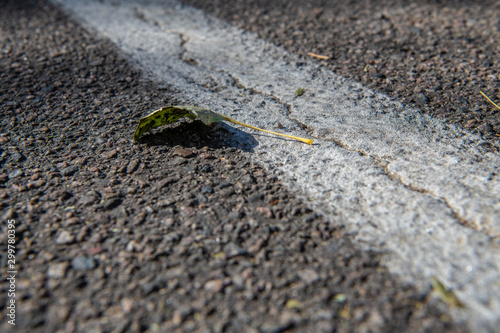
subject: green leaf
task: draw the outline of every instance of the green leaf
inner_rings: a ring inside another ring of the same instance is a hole
[[[143,134],[157,127],[170,124],[176,122],[181,118],[186,117],[193,119],[198,118],[207,125],[208,125],[214,122],[223,121],[228,121],[243,126],[268,133],[285,137],[300,141],[311,145],[313,141],[312,139],[307,139],[284,134],[274,132],[258,128],[238,121],[209,110],[198,107],[190,106],[168,106],[155,111],[148,115],[140,119],[139,124],[134,135],[134,140],[138,141]]]
[[[300,309],[304,306],[303,305],[299,300],[295,299],[290,299],[286,302],[285,306],[286,308],[291,309]]]
[[[227,119],[223,116],[219,114],[209,110],[206,109],[196,108],[200,110],[191,110],[191,114],[193,114],[197,116],[205,125],[210,125],[211,123],[225,120]]]
[[[172,106],[168,106],[155,111],[144,117],[140,119],[139,124],[135,132],[134,137],[135,142],[145,133],[157,127],[170,124],[175,122],[179,119],[184,117],[188,117],[192,119],[196,119],[196,115],[191,114],[190,110],[196,107]],[[201,109],[200,107],[195,109]]]
[[[432,279],[432,284],[434,289],[438,294],[441,299],[442,300],[449,305],[453,307],[457,307],[462,308],[466,307],[464,305],[452,291],[445,287],[445,286],[437,277],[433,276]]]

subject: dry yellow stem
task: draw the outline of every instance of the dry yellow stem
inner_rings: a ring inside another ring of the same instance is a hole
[[[482,95],[491,103],[496,107],[499,109],[500,109],[500,106],[499,106],[492,101],[488,96],[481,91],[480,92],[481,96]]]
[[[260,131],[261,131],[275,135],[276,135],[289,138],[296,140],[312,145],[313,141],[312,139],[301,138],[299,137],[283,134],[270,131],[258,128],[254,126],[243,123],[226,116],[222,116],[224,119],[230,122],[243,126]]]
[[[317,58],[324,60],[328,60],[330,58],[327,56],[320,55],[310,52],[308,52],[307,55]]]

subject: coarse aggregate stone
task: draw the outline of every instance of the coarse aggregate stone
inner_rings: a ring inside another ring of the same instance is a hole
[[[198,121],[186,121],[148,135],[138,145],[132,142],[133,131],[143,113],[167,104],[182,104],[190,98],[167,86],[159,86],[145,78],[114,51],[113,45],[92,35],[45,1],[5,1],[0,3],[0,108],[0,214],[3,228],[7,219],[16,219],[17,299],[16,328],[10,326],[4,313],[7,296],[6,280],[0,281],[0,331],[47,332],[133,332],[147,331],[218,332],[222,331],[273,332],[291,331],[330,332],[410,331],[415,332],[460,332],[465,331],[448,317],[446,307],[429,291],[423,293],[400,283],[379,264],[380,253],[358,250],[341,226],[334,226],[324,217],[311,210],[303,198],[294,197],[276,177],[226,143],[231,133],[224,125],[206,126]],[[5,249],[6,233],[2,230],[1,247]]]

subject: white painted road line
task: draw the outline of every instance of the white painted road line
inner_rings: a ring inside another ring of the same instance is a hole
[[[453,313],[456,318],[466,320],[473,330],[494,330],[500,323],[500,157],[481,148],[482,140],[455,127],[432,119],[357,84],[348,81],[325,69],[301,59],[201,12],[172,1],[105,1],[58,0],[61,6],[92,29],[113,41],[129,59],[160,81],[176,87],[195,104],[262,128],[271,129],[279,122],[285,127],[279,131],[293,135],[314,137],[316,145],[311,146],[255,133],[256,147],[235,134],[234,139],[242,149],[251,150],[250,157],[265,165],[289,183],[290,187],[312,199],[317,210],[326,213],[332,222],[345,225],[359,243],[369,248],[388,252],[385,263],[391,271],[421,288],[427,288],[433,275],[454,289],[467,308],[463,310],[455,309]],[[304,96],[294,96],[297,88],[305,89]],[[153,110],[139,110],[144,115]]]

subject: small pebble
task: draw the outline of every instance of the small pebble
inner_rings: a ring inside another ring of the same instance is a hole
[[[38,188],[44,185],[45,184],[45,180],[41,179],[40,180],[29,182],[27,187],[30,189],[34,188]]]
[[[202,172],[207,173],[212,171],[212,169],[210,165],[205,165],[199,170]]]
[[[71,176],[77,172],[78,172],[79,169],[78,166],[74,165],[71,165],[61,170],[61,174],[64,176]]]
[[[429,100],[428,99],[423,93],[419,93],[414,96],[415,103],[416,102],[420,104],[427,104]]]
[[[196,214],[193,208],[192,208],[188,206],[181,206],[180,209],[182,215],[187,217],[191,217],[195,215]]]
[[[72,235],[67,231],[62,231],[59,235],[56,240],[56,244],[68,244],[73,243],[74,239],[75,239],[73,235]]]
[[[11,179],[23,176],[24,175],[24,171],[21,169],[17,169],[15,170],[10,173],[9,173],[8,177]]]
[[[175,166],[179,166],[187,163],[187,160],[185,158],[181,157],[178,156],[168,162],[169,165]]]
[[[113,209],[117,207],[122,203],[122,199],[120,198],[111,198],[104,203],[103,208],[105,210],[109,210]]]
[[[78,233],[76,239],[78,243],[82,242],[84,238],[88,235],[90,229],[88,225],[86,225],[82,227]]]
[[[78,199],[78,203],[84,206],[88,206],[93,204],[98,201],[98,198],[96,196],[87,194],[82,196]]]
[[[142,251],[143,247],[142,245],[133,240],[129,241],[126,247],[126,251],[129,252],[138,252]]]
[[[247,251],[239,246],[232,242],[230,242],[225,246],[223,251],[227,258],[231,258],[240,255],[246,255],[247,253]]]
[[[126,172],[127,174],[131,174],[136,170],[140,163],[138,159],[137,159],[130,161],[131,162],[127,165]]]
[[[23,161],[27,158],[24,155],[18,152],[13,152],[15,153],[12,153],[10,157],[11,157],[14,162],[18,163]]]
[[[224,280],[222,279],[214,279],[216,280],[211,280],[206,282],[204,286],[204,288],[206,291],[213,292],[219,292],[223,290],[225,286]]]
[[[125,298],[122,299],[120,303],[121,303],[122,310],[126,313],[130,313],[133,307],[134,303],[134,301],[130,298],[125,297]]]
[[[189,158],[194,156],[194,153],[191,151],[187,149],[183,148],[176,148],[173,153],[173,156],[180,156],[185,158]]]
[[[103,248],[98,246],[99,247],[94,247],[88,248],[86,252],[90,255],[92,255],[90,256],[96,255],[102,252],[103,252],[104,249]]]
[[[272,218],[273,216],[273,212],[267,207],[257,207],[256,210],[256,212],[263,216],[267,218]]]
[[[317,272],[312,269],[307,268],[307,269],[302,270],[297,273],[300,278],[305,282],[309,284],[314,282],[318,280],[319,278],[319,276]]]
[[[210,186],[205,186],[201,188],[201,193],[204,194],[210,194],[214,193],[214,191],[212,187]]]
[[[64,226],[67,227],[73,225],[79,224],[80,222],[80,218],[76,217],[70,217],[72,218],[68,218],[64,223]]]
[[[74,258],[71,263],[72,268],[76,270],[85,271],[92,269],[95,267],[95,263],[93,258],[89,258],[81,255]]]
[[[212,159],[216,158],[212,155],[208,153],[204,152],[205,153],[202,153],[198,156],[202,159]]]
[[[109,159],[113,158],[117,156],[117,152],[116,150],[112,150],[110,151],[101,153],[101,157],[106,158],[104,159]]]
[[[47,272],[48,277],[56,279],[63,278],[65,275],[69,265],[67,262],[63,262],[65,263],[56,263],[50,264],[49,268]]]
[[[59,169],[63,169],[67,167],[68,167],[69,164],[65,161],[63,162],[55,164],[57,165],[55,166]]]

